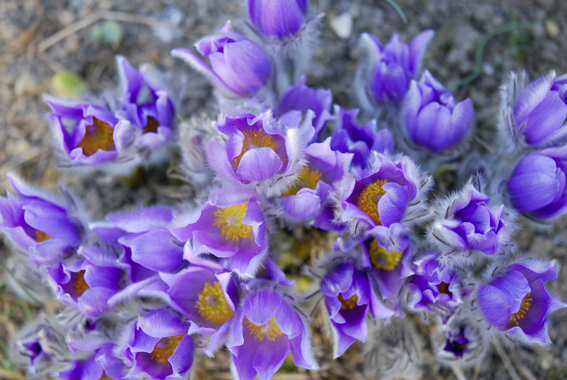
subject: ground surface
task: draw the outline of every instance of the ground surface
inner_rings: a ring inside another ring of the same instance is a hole
[[[55,168],[50,148],[50,138],[43,117],[48,108],[42,101],[42,94],[53,91],[50,81],[55,72],[67,69],[82,77],[93,93],[113,87],[116,79],[115,54],[125,55],[135,66],[146,61],[165,71],[169,71],[181,100],[180,117],[195,115],[215,118],[216,103],[205,80],[168,54],[172,48],[191,45],[196,39],[217,29],[229,18],[236,18],[241,9],[241,2],[224,0],[99,1],[89,0],[1,0],[0,5],[0,174],[0,193],[4,194],[8,186],[5,174],[13,170],[40,186],[55,189],[59,180],[65,182],[85,199],[95,218],[101,218],[106,212],[135,203],[140,206],[158,202],[172,205],[186,198],[190,191],[167,176],[165,170],[144,171],[137,183],[97,174],[87,176],[61,176]],[[512,70],[526,69],[532,78],[541,76],[550,70],[567,73],[567,2],[559,0],[476,1],[442,0],[398,0],[409,22],[404,24],[397,13],[383,0],[356,0],[350,1],[320,0],[312,2],[312,12],[325,12],[320,26],[322,43],[317,50],[307,75],[310,86],[331,88],[335,102],[348,109],[357,106],[352,93],[352,78],[361,55],[356,43],[360,32],[372,32],[384,42],[396,31],[405,42],[422,30],[432,28],[437,32],[425,59],[425,67],[448,86],[471,72],[474,66],[474,51],[481,35],[512,21],[528,22],[532,25],[527,29],[502,34],[489,41],[484,52],[484,70],[477,79],[455,91],[458,98],[472,97],[477,113],[477,126],[482,140],[492,142],[499,86]],[[553,314],[550,332],[554,345],[549,347],[519,348],[506,350],[522,379],[563,379],[567,377],[567,309]],[[277,377],[282,378],[363,378],[361,351],[363,345],[355,345],[339,360],[332,362],[328,338],[316,333],[315,340],[322,363],[320,373],[299,372],[287,364]],[[47,38],[67,26],[89,17],[104,8],[126,13],[119,16],[124,38],[117,46],[109,46],[91,38],[93,28],[101,25],[102,20],[72,33],[45,49]],[[562,219],[552,230],[535,233],[527,230],[519,235],[520,248],[567,264],[567,222]],[[6,284],[6,272],[0,274],[0,344],[38,309],[17,299]],[[464,371],[467,378],[492,379],[511,378],[497,353],[489,355],[475,374],[472,369]],[[454,379],[456,374],[435,363],[428,349],[428,337],[424,334],[423,379]],[[218,361],[199,359],[198,378],[228,378],[227,355],[223,351]],[[340,39],[330,27],[331,21],[344,12],[351,13],[354,23],[352,32],[347,39]],[[160,20],[172,24],[179,15],[178,33],[170,42],[160,42],[150,25]],[[562,270],[560,279],[551,284],[551,288],[565,300],[567,296],[567,270]],[[0,367],[15,370],[8,361],[4,343],[0,345]],[[4,246],[0,245],[1,261],[9,254]]]

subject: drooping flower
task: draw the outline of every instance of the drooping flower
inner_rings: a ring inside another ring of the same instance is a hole
[[[131,368],[127,374],[127,378],[146,377],[152,380],[162,380],[183,379],[190,371],[193,361],[194,346],[193,337],[187,334],[188,326],[178,315],[167,309],[158,309],[139,316],[136,322],[126,326],[116,351],[120,353],[121,359]]]
[[[127,59],[121,56],[117,56],[116,62],[120,79],[121,92],[120,97],[120,114],[138,128],[139,136],[135,144],[141,148],[153,150],[162,146],[171,138],[175,112],[171,97],[160,82],[158,77],[146,66],[142,66],[139,71],[133,68]]]
[[[283,217],[293,222],[307,222],[312,220],[314,226],[326,230],[339,228],[333,222],[333,207],[328,198],[335,185],[345,174],[352,158],[352,154],[346,154],[330,150],[330,137],[322,143],[312,143],[305,150],[306,165],[301,169],[298,177],[283,193],[280,202],[283,212]]]
[[[368,334],[368,327],[366,321],[369,310],[373,319],[390,317],[394,314],[384,306],[370,281],[368,272],[355,268],[353,261],[342,261],[330,269],[321,280],[320,288],[325,298],[325,303],[331,322],[332,330],[334,337],[334,358],[341,356],[351,344],[357,340],[365,342]]]
[[[308,1],[304,0],[248,0],[248,12],[251,20],[254,25],[259,31],[268,36],[272,36],[281,39],[297,33],[302,28],[308,9]]]
[[[112,351],[114,346],[110,344],[100,346],[95,354],[88,358],[83,360],[75,360],[70,363],[69,368],[63,371],[58,374],[59,378],[66,380],[97,380],[124,379],[125,367],[121,361],[113,355]]]
[[[507,184],[508,191],[514,208],[522,213],[527,213],[538,219],[549,219],[562,215],[567,208],[567,189],[566,184],[567,162],[567,145],[559,148],[551,148],[526,156],[520,160]]]
[[[172,229],[174,235],[187,244],[192,244],[195,255],[210,254],[220,259],[231,269],[241,276],[252,277],[263,261],[267,251],[266,230],[266,222],[260,206],[260,201],[256,193],[243,189],[220,188],[210,193],[209,199],[203,206],[186,217],[179,220],[176,227]]]
[[[67,102],[47,97],[46,102],[53,111],[47,115],[50,128],[60,157],[61,165],[66,166],[95,166],[107,163],[130,165],[135,164],[134,156],[128,150],[136,139],[137,134],[136,127],[127,120],[118,120],[110,110],[96,104],[88,102]]]
[[[451,267],[459,266],[465,263],[470,264],[480,257],[470,253],[479,252],[492,257],[496,255],[502,256],[509,252],[512,246],[510,242],[512,235],[516,228],[513,214],[502,205],[495,207],[489,207],[490,198],[481,191],[481,184],[478,178],[473,177],[464,187],[461,191],[443,200],[439,201],[436,210],[436,219],[432,225],[430,233],[430,240],[435,243],[444,254],[440,256],[441,261]]]
[[[355,109],[349,110],[345,110],[336,104],[334,107],[334,131],[331,142],[331,149],[344,153],[354,153],[352,164],[365,169],[367,168],[370,162],[371,151],[394,154],[394,141],[392,133],[386,128],[377,131],[375,119],[363,126],[358,126],[357,117],[359,110]]]
[[[551,340],[548,333],[550,322],[546,317],[558,308],[563,308],[567,305],[548,292],[544,284],[545,281],[557,279],[559,267],[555,260],[549,261],[527,258],[516,262],[503,269],[493,270],[495,278],[487,285],[480,285],[478,292],[478,304],[485,320],[499,331],[505,334],[512,340],[527,344],[550,344]]]
[[[424,147],[437,154],[449,151],[463,142],[469,131],[474,117],[474,110],[472,102],[469,98],[457,103],[451,93],[426,70],[419,81],[412,81],[403,102],[400,113],[400,118],[403,129],[410,144]]]
[[[311,121],[313,113],[309,110],[306,116],[297,120],[300,124],[288,126],[276,120],[268,113],[257,115],[245,113],[229,116],[221,115],[218,130],[228,137],[224,148],[217,139],[211,139],[206,146],[208,161],[213,171],[223,180],[232,185],[247,187],[268,196],[280,194],[294,179],[303,163],[303,154],[307,145],[312,138],[314,131]]]
[[[259,46],[250,40],[230,29],[230,24],[228,21],[220,31],[221,35],[215,35],[204,37],[195,43],[196,50],[203,56],[208,56],[210,61],[210,67],[189,48],[177,48],[172,51],[172,55],[182,59],[202,74],[221,95],[230,98],[243,98],[251,96],[260,90],[270,79],[272,75],[272,65],[268,57]]]
[[[366,33],[361,34],[361,43],[367,51],[367,60],[359,66],[355,80],[355,86],[360,104],[365,108],[371,109],[380,104],[389,102],[398,103],[407,92],[410,81],[419,75],[423,58],[426,49],[434,34],[433,30],[425,30],[415,37],[408,43],[401,42],[398,35],[394,33],[389,43],[384,46],[376,36]]]
[[[253,289],[242,302],[233,319],[227,347],[231,353],[232,370],[239,380],[251,380],[257,375],[263,380],[269,380],[273,374],[279,370],[291,350],[296,365],[309,369],[317,369],[317,364],[314,359],[311,347],[309,327],[305,318],[289,302],[289,298],[284,296],[276,289],[270,288]]]
[[[447,325],[443,327],[441,335],[437,345],[437,359],[442,363],[448,365],[453,365],[457,364],[462,367],[473,365],[483,358],[487,351],[487,346],[489,342],[488,336],[484,331],[484,326],[476,321],[473,316],[477,316],[470,309],[466,308],[461,310],[450,319]]]
[[[8,192],[7,199],[0,197],[0,214],[2,221],[0,225],[0,230],[15,243],[20,250],[30,255],[30,259],[37,265],[52,265],[74,253],[81,242],[83,235],[83,222],[79,210],[73,205],[58,199],[54,196],[34,188],[30,186],[14,175],[9,173],[8,177],[16,193],[16,196]]]
[[[313,111],[315,116],[312,121],[315,131],[312,142],[317,142],[319,134],[325,126],[326,122],[332,118],[330,111],[332,100],[332,94],[330,90],[322,89],[313,89],[305,85],[305,75],[297,83],[289,88],[283,95],[280,100],[278,107],[278,117],[283,119],[293,117],[303,118],[309,109]],[[293,113],[293,111],[300,111],[300,113]]]

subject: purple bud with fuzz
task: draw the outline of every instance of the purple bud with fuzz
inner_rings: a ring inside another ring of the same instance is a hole
[[[297,34],[303,26],[308,9],[308,0],[248,0],[248,10],[250,18],[255,27],[265,35],[282,39],[291,35]]]

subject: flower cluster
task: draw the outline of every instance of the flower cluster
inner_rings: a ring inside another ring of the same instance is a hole
[[[481,359],[492,337],[520,344],[550,344],[548,314],[566,306],[544,283],[558,278],[558,262],[519,254],[513,237],[522,222],[548,220],[567,210],[565,125],[565,78],[550,74],[526,87],[525,78],[515,76],[504,90],[499,133],[512,144],[499,144],[499,154],[511,158],[492,165],[455,185],[456,191],[447,195],[417,163],[437,171],[437,164],[464,159],[475,113],[470,98],[460,101],[427,71],[420,73],[425,50],[434,33],[426,30],[406,44],[396,34],[386,46],[369,33],[361,37],[369,55],[358,71],[354,85],[364,109],[378,118],[358,123],[359,110],[333,106],[331,90],[309,88],[303,73],[314,31],[306,0],[248,0],[248,25],[239,34],[228,21],[218,34],[204,37],[194,44],[200,56],[185,46],[171,51],[205,77],[215,89],[222,109],[217,119],[193,134],[177,146],[184,158],[211,172],[192,181],[198,195],[174,206],[152,205],[108,212],[102,221],[92,221],[76,196],[63,188],[64,200],[30,186],[13,174],[9,178],[16,193],[0,199],[1,231],[49,284],[55,298],[65,306],[58,321],[42,320],[14,340],[31,374],[45,373],[65,379],[135,379],[166,380],[188,378],[195,362],[226,347],[235,379],[271,379],[290,355],[297,366],[312,370],[319,368],[311,340],[312,314],[320,312],[334,340],[334,359],[344,354],[356,341],[366,342],[370,366],[378,362],[401,374],[410,372],[411,350],[403,349],[404,342],[417,342],[405,314],[416,313],[437,326],[436,356],[441,363],[466,366]],[[145,161],[174,136],[174,105],[161,80],[145,67],[138,70],[118,56],[119,93],[103,100],[71,102],[45,98],[52,110],[48,117],[58,148],[69,166],[102,166],[113,171],[125,164]],[[301,288],[295,280],[299,272],[309,284]],[[368,368],[369,373],[384,374],[387,369]],[[371,329],[380,322],[380,334]]]

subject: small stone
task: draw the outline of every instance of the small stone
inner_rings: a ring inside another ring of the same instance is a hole
[[[58,20],[62,27],[67,26],[74,22],[74,17],[75,19],[73,12],[69,10],[64,10],[61,12],[59,12],[58,16]]]
[[[560,31],[558,26],[557,23],[551,20],[548,20],[544,22],[545,29],[548,36],[552,38],[556,38],[559,34]]]
[[[25,71],[16,79],[14,86],[14,92],[16,96],[20,96],[26,94],[33,95],[41,91],[40,87],[41,87],[36,78],[29,72]]]
[[[340,39],[346,39],[351,36],[353,25],[353,15],[349,12],[344,12],[330,21],[330,25],[332,29]]]

